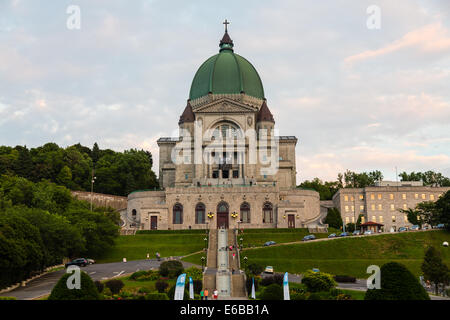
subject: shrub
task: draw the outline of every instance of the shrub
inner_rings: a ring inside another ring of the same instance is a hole
[[[124,286],[124,284],[122,280],[117,279],[114,279],[110,280],[105,283],[106,287],[108,287],[113,295],[118,294],[120,291]]]
[[[145,294],[150,293],[151,291],[151,290],[145,287],[141,287],[140,289],[139,287],[138,293]]]
[[[104,288],[104,284],[101,282],[97,280],[97,281],[94,282],[95,285],[99,293],[102,293]]]
[[[351,276],[341,275],[337,275],[333,277],[336,282],[343,283],[354,283],[356,282],[356,278]]]
[[[304,293],[292,293],[294,294],[290,294],[290,299],[293,300],[307,300],[308,296],[308,294]]]
[[[162,280],[159,280],[155,283],[155,287],[159,293],[164,293],[168,286],[168,283],[167,282]]]
[[[152,270],[149,270],[147,271],[142,270],[140,271],[135,272],[131,275],[130,275],[128,279],[130,280],[137,281],[154,281],[159,279],[160,277],[159,273]]]
[[[381,289],[370,289],[366,291],[365,300],[428,300],[430,299],[428,294],[416,278],[404,265],[394,262],[384,264],[381,268]]]
[[[152,293],[145,295],[145,299],[148,300],[169,300],[169,298],[167,294],[165,293]]]
[[[201,290],[202,290],[203,284],[202,280],[193,280],[194,294],[200,294]]]
[[[306,285],[308,292],[327,292],[336,286],[336,283],[331,275],[326,273],[321,272],[317,272],[307,271],[304,275],[302,279],[302,283]]]
[[[265,287],[263,291],[260,295],[260,299],[263,300],[283,300],[284,298],[283,290],[281,286],[277,284],[272,284],[266,287]]]
[[[279,274],[275,274],[271,276],[264,276],[261,280],[260,284],[263,286],[267,286],[273,284],[283,285],[283,275]]]
[[[67,286],[67,280],[72,274],[68,273],[64,274],[57,283],[52,290],[48,300],[98,300],[100,297],[97,288],[92,280],[89,275],[84,272],[80,272],[80,289],[69,289]]]
[[[187,279],[190,277],[192,277],[193,280],[200,280],[203,278],[203,274],[202,270],[196,267],[191,267],[184,270],[185,274],[186,272]]]
[[[149,273],[147,271],[143,270],[139,271],[137,271],[133,273],[133,274],[129,276],[129,280],[131,280],[136,281],[139,277],[144,276],[145,276]]]
[[[182,264],[180,261],[174,260],[170,260],[164,262],[160,264],[159,272],[161,276],[166,276],[170,278],[174,278],[178,276],[183,273],[184,269]]]
[[[248,274],[253,275],[260,275],[264,270],[264,266],[260,264],[256,263],[250,263],[249,265],[248,263],[246,270]]]
[[[103,291],[103,295],[106,297],[111,297],[112,295],[112,294],[111,290],[107,287],[105,287]]]
[[[175,289],[175,285],[169,289],[169,290],[167,294],[169,300],[173,300],[174,299]],[[189,300],[189,293],[187,289],[185,287],[184,293],[183,300]]]

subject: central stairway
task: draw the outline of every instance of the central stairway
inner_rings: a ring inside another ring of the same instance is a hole
[[[209,243],[207,255],[207,267],[204,273],[203,287],[209,291],[210,298],[214,290],[217,289],[219,293],[219,299],[247,299],[247,294],[245,286],[245,276],[244,272],[240,270],[239,251],[237,248],[236,234],[235,230],[220,229],[216,230],[210,230],[209,235]],[[230,245],[233,249],[230,250]]]

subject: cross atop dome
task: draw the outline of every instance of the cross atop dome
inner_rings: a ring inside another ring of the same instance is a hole
[[[227,19],[225,19],[225,21],[223,23],[225,26],[225,33],[227,33],[227,28],[228,24],[229,24],[231,23],[227,21]]]

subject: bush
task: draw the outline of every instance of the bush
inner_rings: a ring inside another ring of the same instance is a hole
[[[260,275],[264,270],[264,266],[257,263],[252,263],[247,265],[246,272],[250,275]]]
[[[137,271],[133,273],[133,274],[129,276],[129,280],[131,280],[136,281],[139,277],[144,276],[145,276],[149,273],[147,271],[143,270],[139,271]]]
[[[110,280],[105,283],[106,287],[108,287],[113,295],[118,294],[120,291],[124,286],[124,284],[122,280],[117,279],[114,279]]]
[[[337,275],[333,277],[336,282],[343,283],[354,283],[356,282],[356,278],[351,276],[341,275]]]
[[[321,272],[317,272],[307,271],[304,275],[302,279],[302,283],[306,285],[308,292],[327,292],[336,286],[336,283],[331,275],[326,273]]]
[[[169,300],[169,298],[167,294],[165,293],[152,293],[145,295],[145,299],[148,300]]]
[[[181,262],[176,260],[170,260],[162,263],[161,264],[159,270],[159,274],[166,277],[173,278],[177,277],[181,274],[182,274],[184,270],[183,266]]]
[[[98,300],[100,297],[97,289],[94,283],[87,273],[83,272],[80,272],[80,289],[69,289],[67,286],[67,279],[74,274],[68,273],[64,274],[57,283],[52,290],[48,300]]]
[[[175,289],[175,285],[171,287],[168,292],[167,295],[169,299],[169,300],[173,300],[174,299]],[[189,293],[187,289],[185,287],[184,293],[183,300],[189,300]]]
[[[151,290],[145,287],[141,287],[140,289],[139,287],[138,293],[145,294],[151,293]]]
[[[167,282],[162,280],[158,280],[155,284],[155,287],[159,293],[164,293],[168,286],[169,286]]]
[[[271,276],[265,276],[261,279],[260,284],[263,286],[267,286],[273,284],[283,285],[283,278],[284,276],[280,274],[275,274]]]
[[[366,291],[365,300],[428,300],[430,299],[428,294],[416,278],[404,265],[394,262],[384,264],[381,268],[381,289],[370,289]]]
[[[194,280],[199,280],[203,279],[203,274],[202,270],[196,267],[191,267],[183,271],[186,273],[187,279],[190,277]]]
[[[200,294],[201,290],[202,290],[203,284],[202,280],[193,280],[194,294]]]
[[[263,291],[260,295],[260,299],[263,300],[283,300],[284,298],[283,290],[281,286],[277,284],[272,284],[266,287],[265,287]]]
[[[104,284],[101,282],[97,280],[97,281],[94,282],[94,283],[96,287],[98,292],[101,293],[102,293],[104,288]]]
[[[152,270],[150,270],[146,271],[142,270],[140,271],[135,272],[131,275],[130,275],[128,279],[130,280],[137,281],[154,281],[159,279],[160,278],[160,274],[159,273]]]
[[[307,300],[308,296],[308,294],[306,293],[292,293],[294,294],[290,294],[290,299],[293,300]]]

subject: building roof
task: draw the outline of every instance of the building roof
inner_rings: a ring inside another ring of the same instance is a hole
[[[180,124],[190,122],[194,122],[195,118],[195,116],[192,110],[192,108],[189,102],[189,100],[181,116],[180,117],[178,124]]]
[[[266,103],[266,100],[264,100],[262,105],[259,111],[258,112],[256,119],[256,122],[268,121],[269,122],[275,122],[273,116],[268,107]]]
[[[235,54],[233,49],[234,45],[228,33],[226,31],[220,43],[220,48],[219,53],[209,58],[200,66],[195,75],[191,85],[189,99],[192,100],[208,95],[209,93],[216,94],[238,94],[242,93],[260,99],[264,99],[264,91],[262,82],[256,70],[250,62],[238,54]]]

